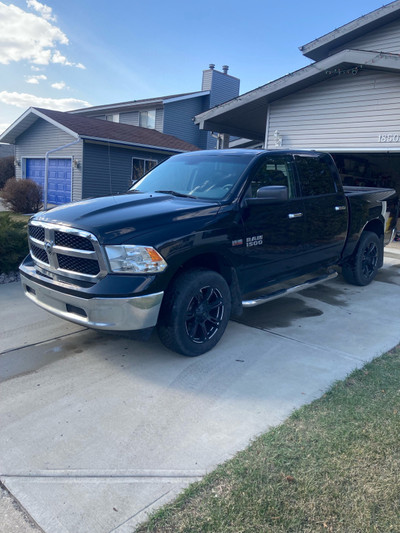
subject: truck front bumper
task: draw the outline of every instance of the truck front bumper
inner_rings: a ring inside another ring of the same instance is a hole
[[[103,297],[83,298],[60,292],[40,284],[28,278],[21,273],[21,281],[26,296],[39,306],[53,314],[67,320],[87,327],[104,330],[129,331],[149,328],[156,325],[164,292],[141,296],[115,298]]]

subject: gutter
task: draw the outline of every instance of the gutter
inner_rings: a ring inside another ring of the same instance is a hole
[[[172,148],[163,147],[150,145],[137,143],[133,143],[126,141],[115,140],[111,139],[101,138],[90,136],[81,135],[79,139],[90,141],[101,142],[105,143],[121,145],[142,148],[149,149],[161,152],[165,152],[184,153],[188,152],[190,150],[187,150]]]

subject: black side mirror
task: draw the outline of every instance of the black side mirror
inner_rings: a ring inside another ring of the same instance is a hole
[[[247,205],[258,204],[277,203],[284,202],[288,201],[288,186],[274,185],[272,186],[268,186],[262,187],[257,190],[257,194],[256,198],[247,198],[246,201]]]

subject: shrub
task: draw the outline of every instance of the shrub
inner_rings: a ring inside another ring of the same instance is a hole
[[[9,213],[1,213],[0,220],[0,273],[7,273],[17,270],[19,265],[24,257],[29,253],[27,235],[26,222],[13,220]]]
[[[6,156],[8,157],[4,157],[0,158],[0,189],[2,189],[7,181],[8,180],[13,177],[14,177],[15,172],[14,165],[14,157],[12,156]]]
[[[32,180],[28,179],[23,179],[17,180],[16,177],[8,180],[0,194],[6,206],[10,208],[12,211],[22,213],[32,213],[36,212],[40,209],[42,202],[42,191],[40,186]]]

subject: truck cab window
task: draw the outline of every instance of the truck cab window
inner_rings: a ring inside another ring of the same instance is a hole
[[[253,197],[257,197],[257,191],[263,187],[277,185],[282,185],[288,187],[288,195],[289,199],[296,197],[296,191],[295,180],[292,165],[292,159],[290,158],[279,156],[281,157],[270,157],[264,160],[253,176],[247,196]]]
[[[333,194],[337,192],[335,182],[333,178],[332,167],[329,156],[310,156],[296,155],[295,158],[296,164],[299,174],[303,196],[317,196],[327,194]]]

